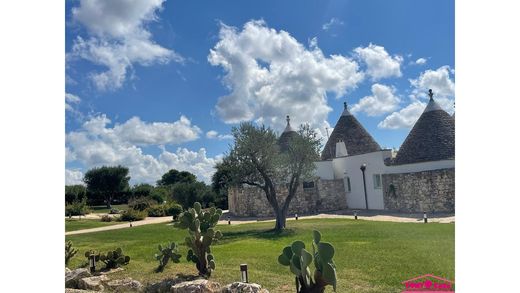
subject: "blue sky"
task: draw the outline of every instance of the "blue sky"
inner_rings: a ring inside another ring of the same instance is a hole
[[[214,165],[228,148],[230,129],[242,120],[268,124],[278,131],[283,129],[286,114],[291,115],[293,125],[309,123],[326,138],[326,128],[332,129],[343,109],[343,102],[347,101],[351,110],[381,146],[398,149],[425,105],[427,88],[432,88],[436,94],[437,100],[448,112],[453,112],[455,74],[454,59],[454,1],[169,1],[157,0],[115,1],[66,1],[66,8],[66,177],[69,184],[80,182],[83,172],[94,166],[122,164],[129,167],[133,183],[154,181],[170,168],[191,171],[208,183]]]

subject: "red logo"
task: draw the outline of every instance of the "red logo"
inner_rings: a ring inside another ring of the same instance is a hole
[[[423,293],[432,292],[454,292],[454,282],[431,274],[427,274],[408,280],[401,282],[405,286],[405,290],[401,293],[410,293],[419,292]]]

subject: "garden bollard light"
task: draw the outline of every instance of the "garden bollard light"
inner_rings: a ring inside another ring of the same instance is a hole
[[[95,272],[95,255],[90,255],[89,258],[89,264],[90,272],[93,273]]]
[[[298,215],[299,214],[295,213],[295,220],[298,220]]]
[[[424,223],[428,223],[428,220],[426,212],[424,210],[423,215]]]
[[[131,220],[130,223],[130,227],[133,227],[132,222]]]
[[[243,283],[248,283],[248,279],[247,264],[241,264],[240,267],[241,275],[241,279]]]
[[[357,211],[354,211],[354,216],[356,221],[358,218]]]
[[[229,215],[227,218],[228,222],[228,225],[232,224],[231,223]]]

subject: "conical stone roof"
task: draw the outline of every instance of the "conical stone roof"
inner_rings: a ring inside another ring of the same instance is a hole
[[[336,124],[322,152],[321,157],[322,160],[328,160],[335,157],[336,149],[336,144],[340,139],[344,142],[348,153],[350,156],[373,152],[382,150],[380,146],[352,114],[348,110],[346,103],[344,103],[344,111]]]
[[[278,143],[282,152],[286,151],[288,148],[288,146],[290,139],[294,136],[299,134],[294,130],[290,124],[290,120],[289,116],[286,117],[287,123],[286,127],[283,132],[280,136],[278,140]]]
[[[404,141],[392,163],[394,165],[409,164],[422,162],[443,160],[455,158],[455,120],[435,102],[431,89],[429,92],[430,100],[427,106]]]

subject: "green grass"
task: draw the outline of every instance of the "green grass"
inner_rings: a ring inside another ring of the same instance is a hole
[[[117,224],[121,224],[122,222],[113,221],[111,222],[102,222],[101,220],[93,219],[80,219],[82,220],[74,219],[66,219],[65,222],[65,230],[66,232],[84,229],[94,228],[113,225]]]
[[[99,206],[90,206],[91,211],[94,213],[109,213],[110,209],[107,208],[106,205],[103,205]],[[127,204],[122,204],[120,205],[112,205],[112,209],[113,208],[120,210],[125,210],[129,207],[128,206]]]
[[[427,273],[454,280],[454,224],[442,224],[432,223],[426,224],[382,222],[342,219],[308,219],[310,220],[288,221],[288,230],[280,234],[272,233],[273,222],[264,222],[231,226],[223,225],[218,227],[224,233],[224,239],[212,248],[218,268],[213,272],[211,279],[225,284],[240,280],[239,267],[241,263],[248,263],[250,281],[261,284],[271,292],[294,292],[294,276],[290,273],[288,268],[277,264],[277,258],[283,247],[300,238],[310,247],[313,228],[322,232],[322,240],[332,243],[336,250],[334,258],[337,267],[338,285],[338,292],[401,292],[403,288],[400,282]],[[145,283],[173,277],[177,273],[196,274],[195,265],[185,260],[187,249],[183,244],[180,249],[183,258],[179,264],[170,263],[162,273],[153,273],[157,263],[153,257],[156,252],[158,244],[165,244],[170,241],[181,243],[188,233],[165,224],[156,224],[125,229],[69,236],[65,238],[73,241],[79,252],[71,261],[70,267],[75,267],[85,262],[84,252],[89,249],[104,251],[121,247],[126,255],[131,256],[131,261],[122,272],[114,273],[113,278],[128,276]],[[332,292],[329,287],[326,292]]]

